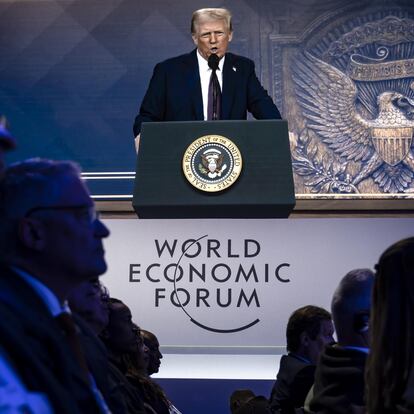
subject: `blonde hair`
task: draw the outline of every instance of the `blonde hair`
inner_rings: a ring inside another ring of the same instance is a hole
[[[202,21],[211,20],[215,21],[218,20],[223,20],[229,32],[232,32],[232,16],[229,10],[224,8],[203,8],[193,12],[191,22],[191,33],[194,34],[197,32],[197,28],[198,24]]]

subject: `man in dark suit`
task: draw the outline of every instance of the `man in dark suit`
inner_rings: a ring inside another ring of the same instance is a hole
[[[9,167],[0,181],[0,348],[15,372],[15,378],[21,381],[29,392],[46,395],[55,413],[72,414],[95,414],[107,412],[107,405],[96,385],[94,369],[85,356],[78,333],[79,329],[74,322],[66,303],[69,292],[84,281],[97,277],[106,271],[102,241],[110,232],[96,216],[93,203],[76,165],[69,162],[56,162],[45,160],[29,160]]]
[[[273,388],[270,400],[270,404],[273,411],[279,410],[281,414],[288,414],[295,413],[295,410],[304,406],[305,399],[314,382],[314,376],[317,362],[320,354],[327,345],[333,343],[333,336],[334,330],[330,313],[322,308],[314,306],[306,306],[296,310],[290,317],[288,322],[286,331],[288,355],[282,356],[276,382]]]
[[[308,398],[313,397],[310,401],[310,412],[322,414],[346,414],[358,411],[364,412],[365,400],[364,396],[365,386],[365,366],[369,350],[369,319],[371,304],[372,289],[374,282],[374,273],[368,269],[356,269],[344,276],[334,294],[331,307],[338,339],[338,343],[332,346],[328,346],[322,353],[316,370],[314,387]]]
[[[18,326],[14,321],[15,313],[0,303],[0,380],[0,412],[29,412],[33,414],[48,414],[52,413],[52,407],[46,395],[33,389],[29,389],[22,381],[17,369],[17,365],[13,360],[23,364],[23,369],[27,372],[37,372],[36,379],[37,384],[41,384],[45,381],[49,382],[53,388],[53,379],[36,358],[31,347],[22,339],[26,333],[18,330]],[[15,148],[16,142],[9,130],[9,126],[5,116],[0,115],[0,176],[2,176],[6,167],[4,159],[5,153]],[[67,408],[62,409],[62,414],[67,412],[70,413],[70,401],[68,401]],[[60,399],[59,390],[52,390],[57,397]],[[26,355],[25,361],[21,362],[21,355]],[[13,296],[7,299],[14,301]],[[5,348],[9,348],[10,352],[6,352]],[[0,267],[0,274],[4,272]],[[5,346],[6,343],[12,346]],[[0,292],[0,297],[3,293],[4,292]]]
[[[82,344],[90,367],[99,389],[103,395],[110,409],[112,414],[123,414],[128,412],[122,393],[122,388],[119,383],[113,381],[113,375],[107,351],[99,337],[107,327],[109,322],[109,295],[107,290],[100,282],[98,278],[86,281],[72,290],[68,299],[69,305],[80,331]]]
[[[198,9],[193,13],[191,25],[192,38],[197,48],[190,53],[173,58],[157,64],[133,128],[135,136],[139,136],[142,122],[161,121],[176,121],[207,120],[211,119],[208,113],[210,84],[214,71],[220,85],[219,98],[220,112],[215,119],[230,119],[239,120],[246,119],[248,110],[256,119],[277,119],[281,117],[279,112],[272,100],[260,83],[255,73],[254,64],[250,59],[226,52],[233,35],[231,15],[227,9]],[[209,65],[209,58],[215,54],[218,58],[218,70],[213,70]]]

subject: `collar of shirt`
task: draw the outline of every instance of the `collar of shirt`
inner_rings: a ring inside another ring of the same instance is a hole
[[[342,346],[342,348],[347,349],[354,350],[367,354],[369,354],[369,348],[364,347],[350,346]]]
[[[208,65],[208,61],[202,57],[197,49],[197,56],[199,71],[202,94],[203,104],[203,110],[204,120],[207,120],[208,96],[208,91],[210,79],[212,71]],[[223,56],[219,62],[218,69],[216,73],[220,86],[221,90],[223,90],[223,71],[225,56]]]
[[[61,304],[58,299],[56,295],[44,284],[34,277],[25,271],[12,265],[12,269],[27,283],[34,289],[37,294],[42,300],[52,315],[52,316],[56,317],[63,312],[71,313],[67,302]]]
[[[295,353],[291,352],[287,355],[289,355],[303,362],[310,364],[312,364],[312,362],[306,358]]]

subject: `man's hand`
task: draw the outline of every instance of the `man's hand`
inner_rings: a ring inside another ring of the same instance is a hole
[[[140,140],[140,134],[138,134],[135,138],[135,144],[136,152],[138,155]]]

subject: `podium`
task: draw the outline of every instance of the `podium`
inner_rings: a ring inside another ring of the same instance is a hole
[[[142,127],[141,140],[137,160],[133,202],[133,207],[139,218],[287,218],[295,205],[295,197],[287,123],[283,120],[230,121],[203,121],[144,123]],[[215,192],[205,192],[191,184],[183,173],[183,157],[189,147],[201,137],[216,135],[230,139],[239,149],[242,159],[242,167],[238,179],[224,190]]]

